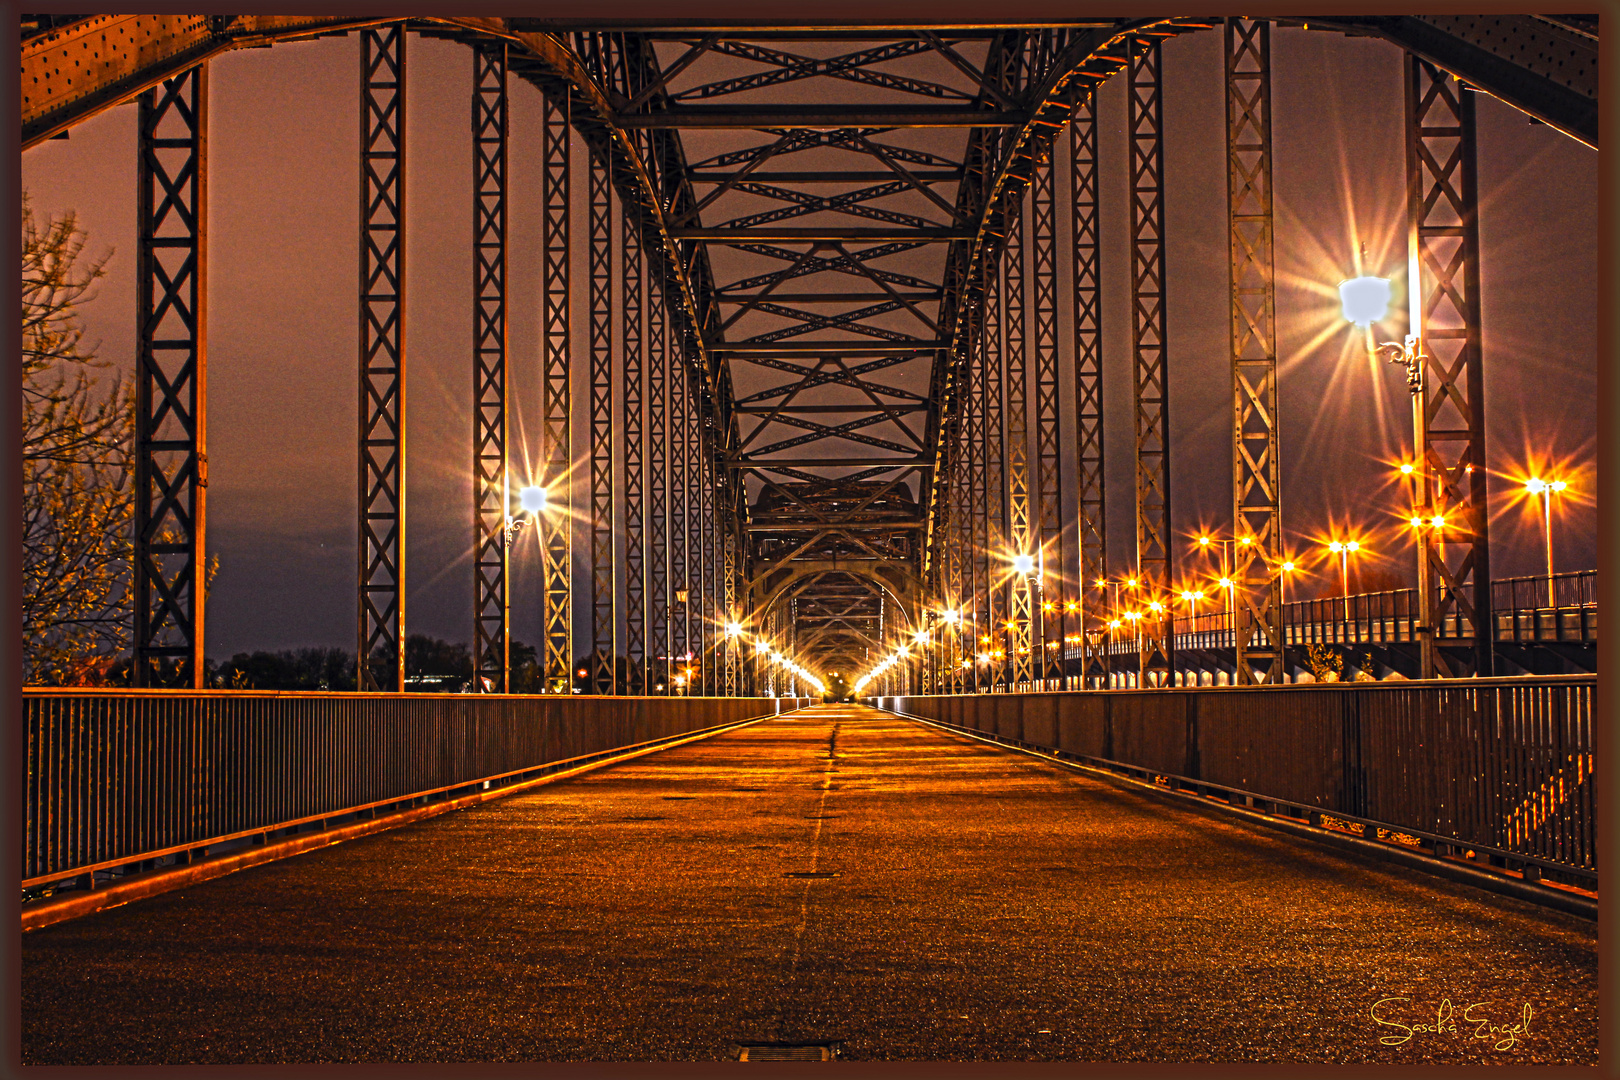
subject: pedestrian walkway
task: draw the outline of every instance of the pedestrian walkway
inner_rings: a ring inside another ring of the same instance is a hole
[[[840,1059],[1596,1063],[1598,1019],[1596,929],[1590,923],[1388,865],[1373,863],[860,706],[819,706],[455,814],[309,853],[25,935],[21,1034],[24,1064],[727,1059],[748,1043],[830,1044]],[[1528,1034],[1508,1031],[1529,1011]]]

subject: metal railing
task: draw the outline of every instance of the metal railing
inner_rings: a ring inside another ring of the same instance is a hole
[[[327,827],[338,821],[519,781],[553,769],[634,746],[804,706],[810,699],[565,697],[428,694],[24,690],[24,831],[22,882],[25,892],[75,879],[82,886],[168,861],[188,862],[222,845],[266,842],[271,836]]]
[[[878,706],[1088,760],[1359,822],[1371,832],[1484,851],[1537,875],[1542,869],[1595,886],[1598,871],[1593,756],[1593,675],[1260,687],[1136,690],[881,698]]]
[[[1591,643],[1597,640],[1597,570],[1493,580],[1492,609],[1496,628],[1495,641],[1506,643],[1569,642]],[[1283,632],[1287,646],[1318,644],[1375,645],[1415,642],[1418,617],[1416,589],[1403,589],[1290,602],[1283,607]],[[1222,609],[1173,619],[1176,649],[1235,649],[1232,611]],[[1469,620],[1453,612],[1441,622],[1441,638],[1471,638],[1474,628]],[[1135,640],[1119,640],[1109,644],[1110,655],[1126,655],[1136,650]],[[1065,649],[1066,656],[1077,654],[1079,650]],[[1549,604],[1549,580],[1554,603]]]

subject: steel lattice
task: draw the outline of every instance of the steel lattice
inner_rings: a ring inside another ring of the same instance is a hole
[[[622,267],[623,329],[623,456],[624,572],[626,685],[623,692],[631,694],[650,694],[652,686],[646,652],[647,581],[646,568],[646,493],[645,472],[647,452],[643,414],[644,404],[642,249],[638,222],[627,212],[622,215],[623,241]]]
[[[1056,215],[1052,154],[1033,169],[1031,190],[1032,262],[1034,287],[1035,435],[1036,460],[1035,491],[1039,540],[1037,566],[1040,571],[1038,605],[1030,614],[1036,631],[1031,635],[1038,675],[1048,689],[1061,684],[1067,627],[1063,603],[1072,595],[1067,579],[1067,561],[1062,528],[1062,472],[1059,445],[1059,393],[1056,286]]]
[[[509,691],[509,526],[511,508],[506,449],[508,421],[506,368],[507,354],[506,276],[508,99],[507,94],[507,45],[483,46],[473,51],[473,287],[473,396],[475,689],[503,694]]]
[[[1419,500],[1447,522],[1441,534],[1429,536],[1427,584],[1435,644],[1452,646],[1434,651],[1438,674],[1492,674],[1494,631],[1491,612],[1484,412],[1484,381],[1479,313],[1479,249],[1474,95],[1446,73],[1408,54],[1405,59],[1409,205],[1408,228],[1409,266],[1421,280],[1421,307],[1413,303],[1413,325],[1424,351],[1423,484]],[[1440,636],[1452,615],[1472,633],[1453,639]]]
[[[1230,272],[1230,350],[1233,398],[1233,516],[1237,555],[1232,574],[1236,603],[1236,681],[1243,685],[1255,681],[1255,664],[1267,683],[1281,682],[1283,670],[1280,581],[1282,556],[1274,285],[1269,22],[1228,18],[1224,24]]]
[[[1163,185],[1161,46],[1157,39],[1132,38],[1129,74],[1129,119],[1131,196],[1133,345],[1136,418],[1136,545],[1142,609],[1155,602],[1166,607],[1166,618],[1140,618],[1140,662],[1142,686],[1168,680],[1173,669],[1167,604],[1171,572],[1168,376],[1166,335]]]
[[[613,308],[612,195],[610,165],[594,156],[590,157],[588,177],[589,360],[590,486],[590,567],[592,587],[591,624],[591,691],[598,694],[614,694],[616,657],[614,501],[614,454],[615,438],[613,400]]]
[[[361,134],[360,237],[359,622],[358,685],[360,690],[403,690],[404,597],[406,238],[405,144],[406,122],[406,33],[399,24],[361,32]]]
[[[206,555],[206,397],[208,68],[201,64],[140,95],[138,121],[137,289],[138,367],[136,380],[133,580],[134,602],[134,685],[204,685],[204,590]]]
[[[543,615],[545,646],[542,666],[547,693],[570,693],[573,682],[572,583],[572,531],[570,309],[570,127],[569,102],[543,98],[542,133],[542,252],[543,256],[542,429],[542,486],[547,493],[547,510],[539,516],[544,572]]]
[[[1034,557],[1030,525],[1030,509],[1027,351],[1025,298],[1024,205],[1009,194],[1003,213],[1005,236],[1001,265],[1003,296],[1001,312],[1006,388],[1006,415],[1008,459],[1010,546],[1014,555]],[[1008,578],[1009,639],[1007,649],[1013,689],[1031,690],[1034,676],[1031,575],[1015,570]]]
[[[675,666],[672,662],[671,615],[672,563],[670,517],[671,468],[669,382],[669,358],[665,303],[666,287],[660,262],[648,265],[646,435],[649,573],[647,602],[649,631],[648,651],[651,662],[649,692],[671,694]]]
[[[1100,214],[1098,187],[1098,143],[1094,92],[1076,106],[1070,123],[1073,296],[1072,334],[1075,371],[1075,418],[1078,508],[1078,579],[1075,590],[1081,609],[1077,628],[1082,640],[1082,680],[1092,679],[1100,654],[1096,643],[1107,630],[1107,591],[1095,585],[1108,577],[1106,554],[1104,422],[1103,400]]]

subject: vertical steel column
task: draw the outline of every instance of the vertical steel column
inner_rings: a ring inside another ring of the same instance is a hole
[[[701,599],[699,631],[702,683],[705,696],[716,695],[719,680],[715,621],[718,616],[717,593],[717,529],[715,499],[715,466],[709,439],[705,436],[701,416],[701,395],[695,380],[689,395],[694,408],[692,421],[699,433],[700,455],[699,479],[701,495],[699,523],[701,542]]]
[[[405,177],[406,32],[402,23],[361,32],[360,334],[359,519],[359,632],[357,665],[359,690],[403,690],[405,475],[406,202]]]
[[[1038,522],[1037,568],[1040,586],[1031,617],[1039,631],[1033,636],[1037,659],[1036,672],[1046,689],[1054,679],[1061,681],[1067,624],[1063,601],[1072,594],[1066,579],[1066,556],[1061,515],[1062,477],[1059,444],[1059,386],[1056,304],[1056,224],[1053,164],[1055,145],[1035,165],[1031,190],[1032,262],[1034,286],[1034,337],[1036,420],[1035,443],[1037,462],[1035,492]],[[1054,572],[1047,572],[1047,559],[1051,559]],[[1059,587],[1049,591],[1048,583],[1054,583]]]
[[[542,201],[543,297],[542,486],[547,494],[548,508],[540,517],[544,572],[543,618],[545,637],[543,668],[546,692],[570,694],[573,680],[573,643],[571,603],[572,531],[570,309],[570,102],[543,95],[542,140]]]
[[[1100,205],[1098,193],[1098,147],[1094,90],[1074,110],[1070,122],[1073,294],[1074,306],[1072,327],[1075,371],[1078,517],[1078,570],[1077,593],[1080,600],[1081,686],[1093,676],[1094,667],[1102,675],[1101,653],[1088,634],[1088,615],[1101,632],[1107,623],[1106,589],[1093,590],[1096,582],[1107,578],[1106,557],[1105,485],[1100,236]]]
[[[624,693],[650,695],[653,686],[646,657],[646,620],[645,485],[644,476],[646,453],[643,407],[644,397],[642,267],[641,240],[636,220],[621,209],[623,240],[622,294],[623,298],[623,400],[624,538],[625,550],[624,571],[626,674]]]
[[[984,350],[984,312],[982,294],[980,301],[970,309],[965,335],[969,352],[970,377],[966,396],[968,425],[964,464],[968,474],[969,494],[967,528],[970,585],[967,617],[970,649],[974,659],[970,680],[972,691],[979,692],[988,676],[988,668],[977,657],[990,651],[988,636],[993,633],[989,621],[988,594],[988,502],[986,478],[987,442],[984,415],[987,386]]]
[[[1167,604],[1172,567],[1168,429],[1169,413],[1166,331],[1160,42],[1156,39],[1133,37],[1130,42],[1129,85],[1129,126],[1131,157],[1131,230],[1133,241],[1132,297],[1136,419],[1136,507],[1138,575],[1143,584],[1142,595],[1150,602]],[[1162,618],[1141,618],[1140,660],[1141,686],[1168,685],[1173,669],[1173,642],[1167,605]]]
[[[1474,93],[1440,70],[1407,53],[1404,63],[1407,126],[1409,289],[1414,295],[1412,330],[1424,360],[1420,501],[1445,522],[1442,528],[1427,530],[1427,603],[1435,646],[1449,645],[1468,652],[1453,656],[1471,670],[1458,670],[1433,646],[1434,674],[1490,676],[1493,670],[1494,619],[1491,612],[1483,371],[1479,301],[1479,256]]]
[[[997,650],[996,644],[1004,638],[1004,605],[997,603],[999,589],[1004,576],[997,560],[1005,550],[1007,533],[1005,519],[1006,506],[1002,457],[1006,442],[1003,415],[1002,321],[1000,297],[1001,279],[999,268],[990,267],[988,258],[984,264],[984,314],[982,323],[985,401],[982,433],[985,458],[985,485],[987,505],[985,550],[987,629],[983,632],[991,638],[988,682],[992,691],[1002,680],[1007,652],[1012,648],[1009,637],[1007,650]],[[993,654],[1004,651],[1000,661]]]
[[[206,543],[206,385],[208,67],[203,63],[140,95],[138,122],[137,289],[138,373],[136,378],[134,524],[134,685],[205,685],[204,638]],[[163,671],[164,658],[174,659],[174,671]]]
[[[474,87],[472,98],[473,152],[474,417],[473,450],[475,555],[475,691],[509,693],[509,550],[507,525],[511,506],[506,451],[508,421],[506,373],[507,345],[506,279],[508,106],[507,101],[507,45],[495,42],[473,49]]]
[[[588,255],[590,320],[589,329],[590,506],[592,603],[590,621],[592,638],[591,691],[596,694],[615,693],[616,644],[614,506],[614,447],[618,440],[614,431],[612,326],[613,322],[612,183],[610,162],[590,154],[588,161]]]
[[[723,594],[721,601],[725,622],[723,640],[725,653],[723,694],[729,698],[738,694],[738,649],[742,642],[729,632],[732,622],[740,622],[736,604],[736,522],[730,499],[720,508],[723,548]]]
[[[671,629],[673,670],[685,679],[691,653],[690,616],[692,591],[690,557],[690,508],[692,488],[690,437],[687,400],[688,383],[678,323],[674,321],[671,299],[666,292],[665,309],[671,319],[668,336],[668,382],[671,425],[672,481],[669,488],[671,557],[670,571],[672,603]],[[689,681],[685,681],[686,693],[693,692]]]
[[[1028,460],[1027,357],[1025,315],[1025,277],[1023,231],[1023,202],[1010,196],[1005,197],[1003,215],[1005,238],[1001,266],[1005,292],[1002,310],[1006,373],[1010,543],[1014,555],[1034,557],[1030,526],[1030,492]],[[1009,578],[1009,657],[1013,689],[1030,690],[1034,678],[1031,575],[1015,570]]]
[[[1278,436],[1273,243],[1272,153],[1270,103],[1269,21],[1228,17],[1224,22],[1230,273],[1230,350],[1233,397],[1233,486],[1235,539],[1251,539],[1249,545],[1238,544],[1232,575],[1236,597],[1235,638],[1236,683],[1252,684],[1257,664],[1266,683],[1280,683],[1283,671],[1280,586],[1282,546]]]
[[[947,522],[946,607],[955,614],[956,622],[947,624],[944,633],[950,636],[944,653],[949,671],[948,692],[960,694],[964,689],[964,671],[961,665],[962,653],[962,633],[968,624],[963,600],[969,553],[965,549],[964,527],[967,523],[967,497],[963,457],[965,430],[959,413],[949,444],[947,474],[949,481],[947,508]],[[965,385],[965,381],[959,378],[959,385]]]
[[[653,258],[648,265],[647,438],[647,490],[649,505],[650,578],[648,585],[649,652],[652,663],[649,692],[671,694],[675,667],[671,659],[673,648],[670,630],[671,604],[671,562],[669,509],[671,492],[668,371],[669,363],[664,266],[662,259]]]

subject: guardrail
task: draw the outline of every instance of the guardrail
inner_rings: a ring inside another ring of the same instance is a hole
[[[69,885],[92,889],[101,881],[231,848],[533,778],[545,772],[641,745],[805,706],[808,698],[655,698],[198,691],[40,690],[23,691],[25,739],[23,881],[25,896]]]
[[[933,720],[1202,791],[1206,788],[1354,823],[1366,837],[1419,842],[1440,854],[1450,845],[1477,850],[1533,879],[1543,872],[1595,887],[1598,873],[1593,758],[1593,676],[1550,677],[1012,694],[877,698],[878,707]]]

